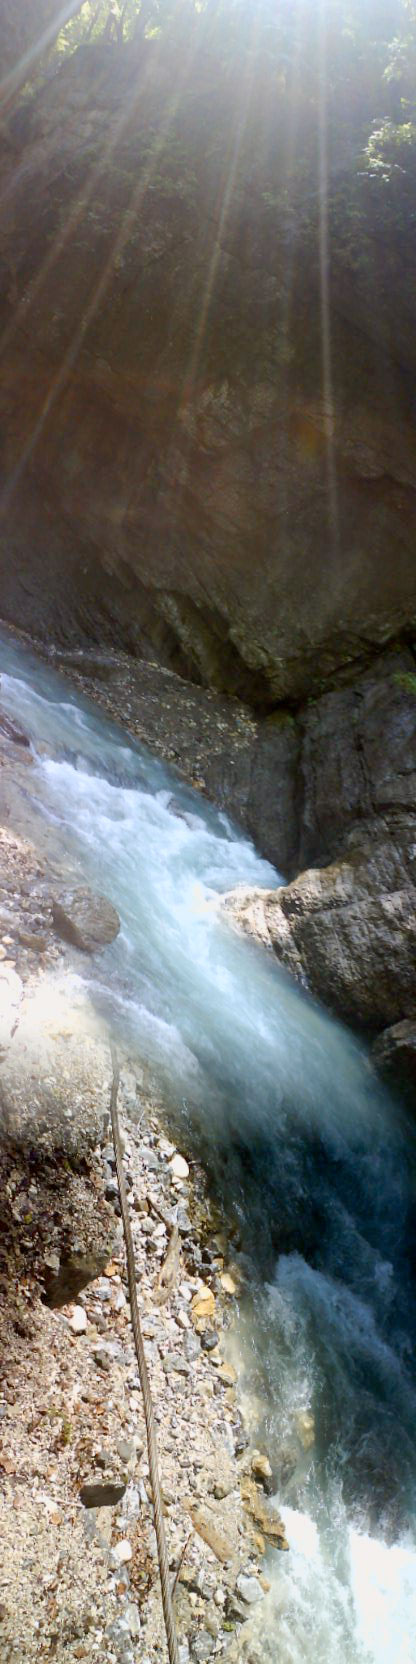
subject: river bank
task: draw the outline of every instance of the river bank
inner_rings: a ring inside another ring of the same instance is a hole
[[[2,1181],[1,1318],[3,1369],[1,1404],[2,1555],[0,1625],[4,1664],[29,1659],[137,1661],[161,1658],[164,1644],[143,1412],[132,1342],[123,1244],[108,1120],[111,1066],[107,1035],[92,1006],[84,976],[85,954],[62,939],[55,902],[80,875],[57,855],[55,838],[30,805],[31,753],[16,730],[1,740],[2,824],[0,843],[0,972],[3,1026],[0,1073],[3,1131],[0,1159]],[[224,1234],[225,1222],[213,1213],[202,1168],[179,1155],[166,1130],[163,1106],[137,1057],[122,1058],[120,1106],[145,1342],[155,1407],[172,1579],[179,1573],[175,1599],[181,1660],[235,1657],[258,1659],[255,1614],[269,1587],[263,1560],[268,1538],[286,1547],[283,1528],[263,1493],[271,1472],[265,1452],[257,1452],[243,1427],[237,1399],[236,1371],[227,1354],[241,1286],[238,1249]],[[174,1247],[173,1275],[165,1288],[162,1268]]]

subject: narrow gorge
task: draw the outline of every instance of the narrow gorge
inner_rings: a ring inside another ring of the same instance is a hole
[[[4,61],[0,134],[0,772],[1,1206],[0,1309],[5,1363],[0,1435],[5,1556],[0,1608],[6,1662],[103,1657],[116,1664],[154,1664],[163,1654],[152,1518],[137,1382],[128,1345],[119,1208],[108,1120],[111,1040],[121,1057],[123,1136],[157,1415],[182,1664],[212,1658],[232,1664],[412,1664],[416,1656],[415,1394],[413,1321],[416,1041],[416,456],[414,413],[415,332],[416,24],[412,0],[308,1],[234,0],[72,3],[37,0],[29,23],[24,4],[0,0]],[[167,1304],[158,1305],[165,1251],[176,1279]],[[112,1460],[93,1432],[94,1402],[112,1443]],[[40,1371],[30,1414],[23,1358]],[[35,1552],[36,1510],[46,1519]]]

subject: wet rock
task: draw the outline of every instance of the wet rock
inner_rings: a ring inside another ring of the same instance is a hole
[[[264,1488],[268,1491],[272,1480],[272,1469],[268,1457],[256,1450],[253,1454],[251,1462],[251,1469],[255,1478],[261,1482]]]
[[[219,1340],[218,1333],[214,1330],[210,1329],[206,1329],[201,1337],[201,1346],[208,1352],[213,1351],[218,1346]]]
[[[93,953],[113,941],[120,929],[120,922],[117,912],[107,898],[94,893],[87,888],[80,887],[72,890],[68,889],[54,898],[52,907],[54,926],[61,936],[82,951],[89,953]]]
[[[21,945],[28,948],[34,952],[42,953],[46,950],[48,943],[47,937],[37,932],[30,932],[20,929],[18,933],[18,940]]]
[[[0,734],[5,738],[14,744],[30,749],[30,741],[26,735],[6,712],[0,708]]]
[[[232,1386],[235,1384],[237,1377],[234,1366],[226,1362],[218,1365],[218,1378],[222,1381],[225,1386]]]
[[[253,1522],[267,1541],[281,1550],[286,1550],[288,1546],[283,1523],[275,1507],[261,1495],[255,1482],[250,1479],[244,1479],[241,1484],[241,1493],[245,1509]]]
[[[399,1090],[405,1097],[411,1108],[416,1109],[416,1021],[405,1020],[384,1030],[373,1045],[372,1054],[377,1070],[390,1086]]]
[[[237,1286],[235,1281],[231,1274],[227,1272],[221,1274],[220,1279],[221,1289],[227,1294],[231,1296],[235,1295],[237,1292]]]
[[[306,1453],[312,1448],[315,1441],[315,1422],[314,1417],[310,1412],[304,1411],[299,1414],[297,1418],[297,1426],[300,1440]]]

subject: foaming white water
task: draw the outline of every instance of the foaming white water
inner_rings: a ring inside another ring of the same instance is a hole
[[[315,1664],[333,1660],[335,1664],[414,1664],[416,1653],[416,1553],[413,1546],[403,1543],[390,1546],[344,1523],[345,1530],[342,1564],[339,1553],[340,1520],[337,1540],[321,1531],[308,1515],[290,1507],[285,1509],[285,1521],[290,1544],[290,1556],[281,1557],[272,1574],[272,1587],[267,1614],[266,1636],[271,1643],[270,1656],[274,1656],[277,1664]]]
[[[238,882],[270,886],[279,878],[231,824],[86,704],[68,698],[66,685],[7,643],[1,701],[32,737],[35,759],[26,787],[80,876],[112,898],[122,922],[119,938],[87,972],[97,1008],[156,1074],[170,1111],[205,1155],[221,1197],[240,1222],[253,1281],[239,1325],[247,1340],[247,1390],[272,1459],[291,1546],[290,1555],[270,1555],[271,1594],[262,1610],[265,1658],[292,1664],[416,1664],[414,1633],[414,1538],[410,1535],[416,1471],[414,1436],[416,1401],[411,1355],[413,1336],[406,1252],[410,1192],[401,1128],[386,1094],[378,1087],[361,1044],[302,995],[264,952],[234,934],[219,911],[219,896]]]
[[[377,1664],[413,1664],[416,1657],[416,1551],[410,1544],[401,1543],[390,1546],[350,1529],[349,1535],[352,1589],[360,1640]]]

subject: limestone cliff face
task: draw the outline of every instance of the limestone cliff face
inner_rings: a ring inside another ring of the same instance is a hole
[[[331,207],[329,357],[319,284],[319,191],[285,205],[282,135],[271,117],[251,107],[242,138],[238,136],[236,88],[217,84],[210,60],[196,80],[144,51],[139,61],[101,46],[77,52],[3,131],[1,266],[2,377],[0,398],[2,503],[1,576],[3,615],[61,643],[103,640],[155,658],[197,681],[237,694],[263,709],[282,699],[297,701],[332,684],[342,666],[366,662],[374,649],[416,621],[416,443],[410,422],[415,350],[412,235],[398,235],[387,190],[383,212],[368,182],[359,183],[353,244],[338,234],[336,187]]]
[[[321,998],[337,1015],[373,1033],[388,1030],[374,1047],[377,1066],[415,1102],[416,990],[416,684],[411,653],[387,652],[350,686],[326,694],[306,706],[300,717],[297,786],[292,799],[298,808],[296,876],[292,882],[269,892],[238,889],[226,899],[226,910],[235,923],[265,943],[302,986]]]

